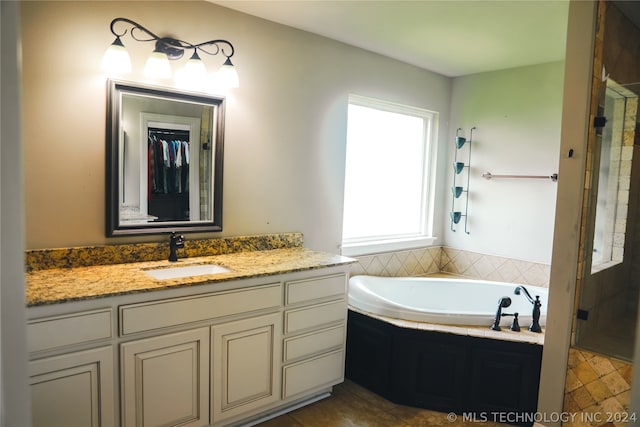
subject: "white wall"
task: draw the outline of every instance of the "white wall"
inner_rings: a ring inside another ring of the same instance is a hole
[[[230,94],[227,101],[224,176],[223,232],[205,237],[293,231],[304,232],[305,246],[337,253],[341,238],[347,99],[349,93],[381,98],[441,112],[440,130],[447,130],[451,83],[450,79],[376,54],[204,2],[86,2],[24,1],[22,20],[25,57],[23,79],[25,121],[26,249],[165,240],[165,236],[105,238],[105,77],[99,69],[103,52],[113,40],[108,23],[117,16],[133,19],[161,36],[169,34],[193,42],[227,37],[237,49],[233,61],[238,70],[241,87]],[[136,73],[130,79],[142,81],[141,70],[152,45],[134,42],[127,35],[122,40],[130,52]],[[203,58],[213,68],[221,63],[217,59]],[[442,162],[447,152],[441,149]],[[442,190],[438,202],[442,203]]]
[[[0,213],[0,390],[0,427],[23,427],[31,425],[30,410],[30,397],[28,389],[27,372],[24,275],[23,268],[24,263],[23,192],[22,163],[19,65],[20,61],[19,30],[19,2],[10,2],[0,2],[2,57],[0,75],[1,98],[0,117],[0,205],[2,209]]]
[[[451,136],[461,127],[468,139],[470,127],[475,126],[471,148],[471,174],[469,200],[468,235],[461,231],[451,232],[448,223],[443,231],[445,245],[458,249],[548,264],[551,260],[551,255],[557,184],[549,180],[521,179],[485,179],[480,176],[485,172],[498,174],[550,175],[558,171],[564,66],[563,61],[454,78],[451,105]],[[453,136],[447,144],[449,159],[446,165],[447,189],[452,186]],[[462,160],[466,162],[466,151],[461,150]],[[452,195],[447,191],[449,207]],[[462,184],[466,187],[464,175]]]

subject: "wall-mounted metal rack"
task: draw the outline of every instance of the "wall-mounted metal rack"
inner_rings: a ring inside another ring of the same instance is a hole
[[[461,135],[462,129],[460,128],[456,129],[455,144],[455,150],[453,166],[452,202],[450,216],[451,223],[450,225],[451,231],[456,231],[456,226],[464,216],[464,229],[466,234],[471,234],[468,230],[468,211],[469,197],[470,171],[473,131],[477,128],[471,127],[468,140]],[[458,160],[459,152],[467,145],[467,159],[466,163]],[[466,187],[459,185],[459,180],[466,169]],[[464,211],[456,208],[457,201],[461,202],[464,193]]]

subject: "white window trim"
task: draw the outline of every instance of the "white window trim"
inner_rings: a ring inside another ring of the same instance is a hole
[[[352,256],[411,249],[433,246],[438,239],[433,234],[435,207],[435,189],[437,153],[438,146],[437,142],[439,118],[438,112],[422,108],[407,106],[358,95],[349,94],[348,103],[381,110],[424,118],[426,113],[430,116],[429,121],[430,125],[429,134],[425,151],[427,154],[425,160],[428,163],[423,166],[427,168],[424,188],[423,205],[424,214],[421,234],[408,236],[395,236],[387,238],[383,237],[376,238],[342,239],[341,254],[347,256]]]
[[[378,253],[412,249],[433,246],[437,240],[437,237],[416,237],[412,238],[392,239],[387,240],[371,241],[355,243],[343,243],[341,250],[341,254],[345,256],[353,256],[366,255]]]

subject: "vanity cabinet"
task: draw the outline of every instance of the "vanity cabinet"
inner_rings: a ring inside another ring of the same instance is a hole
[[[124,427],[147,426],[201,426],[208,425],[208,396],[209,368],[208,364],[209,346],[209,328],[199,328],[191,330],[123,343],[121,347],[121,371],[122,423]]]
[[[28,333],[34,426],[95,427],[242,425],[271,413],[316,400],[330,392],[332,386],[343,381],[347,306],[346,297],[347,265],[305,271],[201,285],[30,308]]]
[[[120,335],[126,337],[152,333],[152,337],[121,343],[121,370],[123,427],[154,425],[173,426],[202,426],[221,423],[225,420],[278,400],[280,384],[276,364],[280,356],[280,344],[282,287],[280,282],[270,282],[258,286],[129,304],[119,305]],[[197,324],[203,327],[176,332],[171,331]]]
[[[346,294],[347,279],[345,273],[336,275],[315,277],[307,279],[285,282],[284,334],[283,383],[282,397],[286,399],[308,392],[337,384],[344,380],[344,363],[347,309]]]
[[[112,337],[111,309],[102,309],[57,316],[42,317],[29,321],[27,327],[27,338],[28,348],[32,357],[28,365],[29,379],[32,401],[32,426],[37,427],[95,427],[116,425],[115,415],[114,362],[113,347],[108,340]],[[99,347],[81,350],[88,343]]]
[[[271,314],[219,325],[212,327],[212,356],[211,360],[212,370],[211,380],[212,388],[211,395],[212,419],[214,425],[218,425],[229,419],[252,411],[263,406],[276,402],[280,399],[280,377],[279,373],[281,348],[281,313]]]

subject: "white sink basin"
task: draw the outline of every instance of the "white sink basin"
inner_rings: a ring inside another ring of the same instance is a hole
[[[165,280],[169,279],[182,278],[205,275],[217,274],[227,272],[230,270],[219,265],[207,264],[195,264],[193,265],[189,265],[163,268],[159,268],[144,270],[145,273],[159,280]]]

